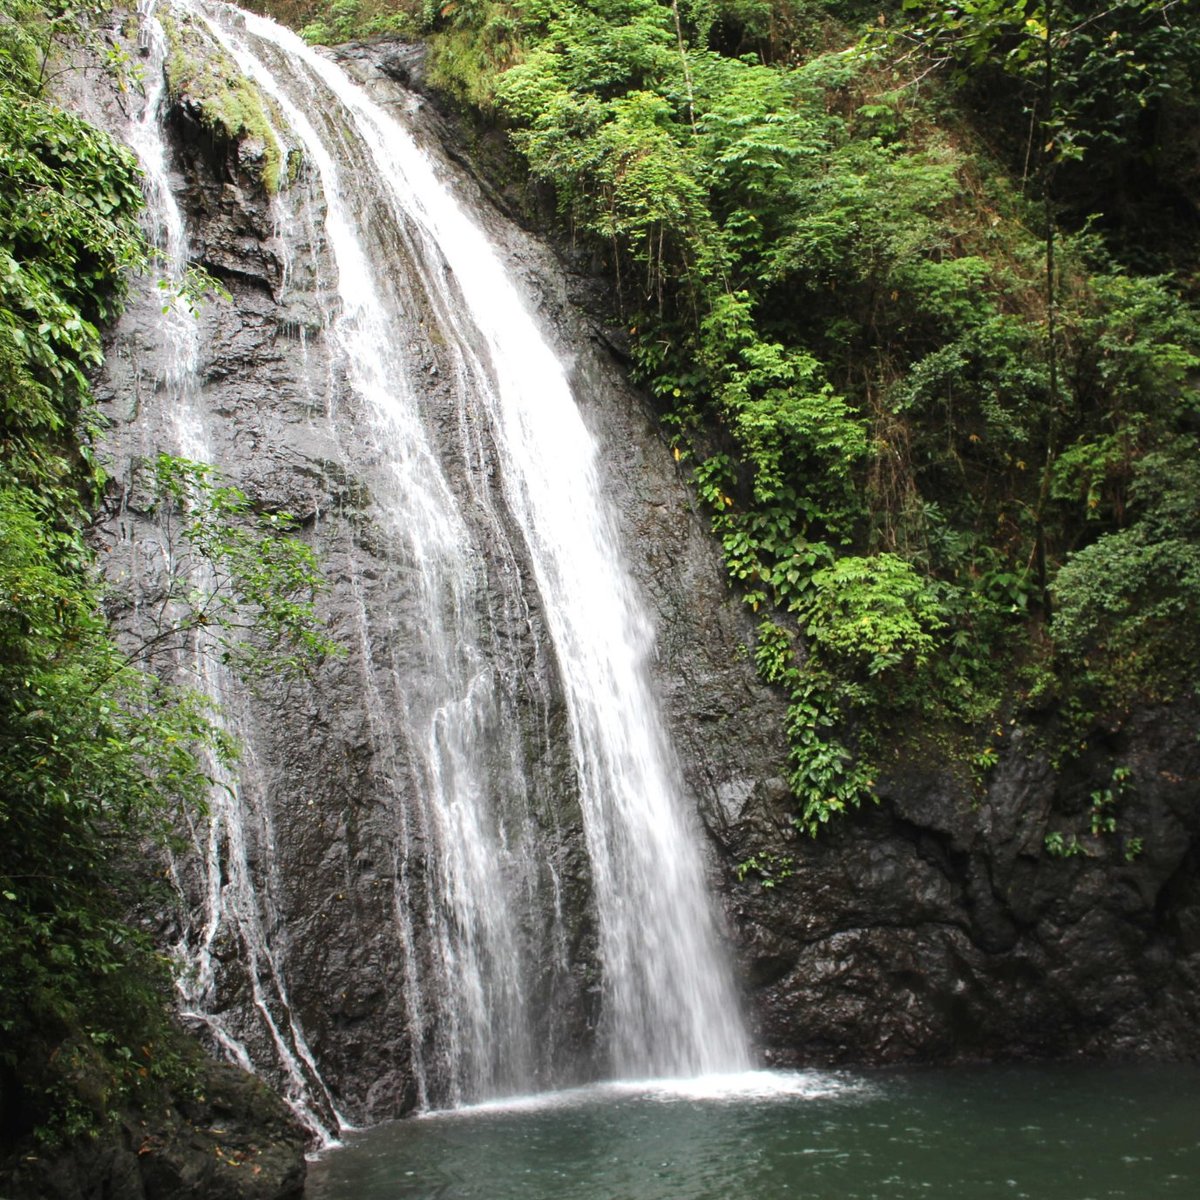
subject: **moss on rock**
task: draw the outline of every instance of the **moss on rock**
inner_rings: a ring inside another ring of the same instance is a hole
[[[227,51],[210,37],[190,14],[165,14],[161,19],[168,46],[165,69],[168,93],[173,103],[187,103],[198,115],[203,126],[218,139],[237,144],[251,158],[261,160],[261,180],[267,192],[272,195],[296,180],[301,150],[289,138],[290,130],[278,104],[244,75]]]

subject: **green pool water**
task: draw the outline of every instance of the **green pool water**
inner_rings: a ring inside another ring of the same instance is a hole
[[[311,1200],[716,1200],[783,1197],[807,1200],[895,1200],[905,1198],[1072,1200],[1200,1198],[1200,1068],[1055,1066],[854,1073],[770,1073],[674,1083],[606,1085],[415,1118],[355,1134],[309,1166]]]

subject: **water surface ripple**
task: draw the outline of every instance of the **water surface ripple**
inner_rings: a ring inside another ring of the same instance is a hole
[[[388,1125],[363,1133],[311,1165],[308,1195],[314,1200],[649,1200],[726,1200],[732,1198],[819,1200],[991,1200],[1152,1200],[1200,1195],[1200,1069],[1189,1067],[1055,1067],[982,1068],[868,1073],[756,1073],[719,1080],[610,1085],[487,1105]]]

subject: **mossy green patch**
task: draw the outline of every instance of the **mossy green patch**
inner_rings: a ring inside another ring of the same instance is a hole
[[[161,18],[169,47],[165,68],[168,93],[175,102],[186,97],[199,111],[202,123],[213,133],[234,142],[245,143],[252,153],[261,155],[261,179],[269,195],[294,182],[299,172],[301,151],[290,143],[290,130],[278,104],[246,77],[225,49],[210,38],[190,15],[168,14]]]

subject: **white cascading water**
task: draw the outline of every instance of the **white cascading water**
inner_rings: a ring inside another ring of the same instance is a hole
[[[547,837],[505,691],[513,686],[487,654],[497,626],[531,624],[519,590],[480,612],[479,527],[501,544],[504,523],[511,525],[532,568],[565,704],[586,847],[602,977],[600,1036],[605,1072],[622,1077],[684,1076],[745,1070],[751,1058],[707,890],[697,834],[645,669],[653,634],[627,570],[597,468],[597,448],[582,420],[565,373],[485,234],[457,202],[410,134],[327,59],[266,19],[200,0],[172,0],[173,16],[205,28],[284,115],[280,140],[300,144],[307,167],[294,191],[319,194],[333,270],[324,330],[351,393],[370,416],[373,444],[359,451],[383,467],[391,537],[403,547],[423,615],[404,636],[421,669],[395,672],[389,684],[373,669],[365,688],[376,752],[415,779],[420,808],[397,814],[394,908],[400,943],[409,949],[403,975],[417,1103],[450,1105],[575,1081],[546,1037],[547,1015],[531,1013],[536,979],[568,973],[566,937],[557,917],[534,934],[534,893],[549,893],[556,913],[561,882],[538,840]],[[273,1027],[278,1063],[318,1094],[309,1110],[336,1117],[298,1025],[291,1023],[282,971],[252,914],[270,908],[270,898],[242,895],[235,817],[214,808],[213,824],[225,823],[227,881],[215,889],[203,932],[190,938],[195,974],[188,1006],[203,1014],[204,959],[219,924],[234,924],[272,994],[255,1003]],[[451,484],[430,435],[428,404],[405,359],[400,310],[414,308],[400,278],[408,263],[419,271],[424,304],[432,309],[456,368],[456,417],[469,494]],[[284,193],[276,201],[280,238],[308,211]],[[388,655],[363,620],[363,661],[385,667]],[[413,912],[423,913],[432,954],[417,956]],[[233,807],[248,803],[245,777],[228,798]],[[395,247],[405,262],[381,262],[378,247]],[[494,472],[501,478],[499,500],[486,482]]]
[[[274,923],[274,887],[255,881],[247,850],[249,840],[270,848],[275,840],[266,807],[256,802],[258,780],[251,741],[241,736],[238,688],[220,662],[219,649],[201,627],[191,633],[188,647],[175,647],[173,666],[188,687],[199,690],[243,750],[235,770],[212,754],[205,767],[212,780],[206,818],[188,817],[196,853],[187,860],[171,859],[170,870],[177,888],[188,903],[176,952],[183,968],[178,977],[182,1017],[200,1024],[231,1059],[251,1071],[256,1064],[238,1029],[216,1013],[216,946],[231,939],[245,963],[258,1025],[269,1033],[273,1069],[285,1098],[318,1142],[328,1145],[345,1123],[324,1086],[303,1034],[292,1014],[285,976],[267,933]],[[159,277],[152,301],[161,311],[153,326],[159,344],[150,352],[158,374],[149,384],[156,398],[151,419],[134,423],[127,433],[126,453],[140,458],[146,470],[162,450],[201,463],[212,458],[197,397],[201,336],[184,285],[190,255],[184,218],[169,184],[166,146],[161,125],[164,88],[165,37],[155,14],[156,0],[142,0],[138,10],[147,84],[142,112],[125,130],[126,139],[142,164],[148,235]],[[205,591],[212,583],[164,527],[161,540],[129,537],[132,576],[167,581],[182,575],[185,586]],[[135,596],[134,632],[148,639],[170,625],[170,601],[147,613]],[[117,527],[130,534],[133,525],[123,519]]]

